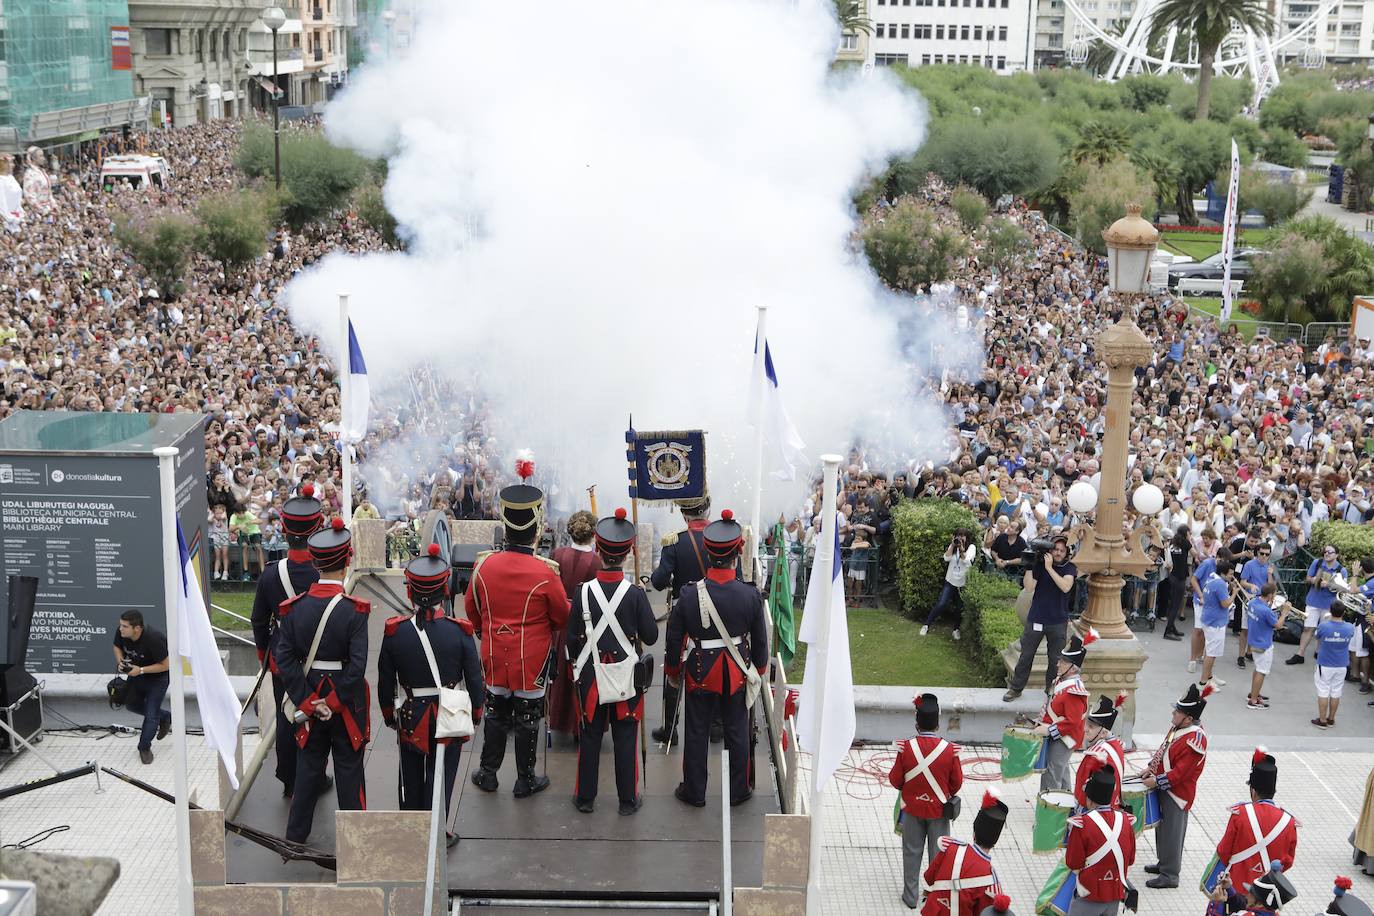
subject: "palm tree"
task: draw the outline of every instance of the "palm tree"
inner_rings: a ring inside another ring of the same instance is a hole
[[[1127,153],[1131,145],[1131,134],[1121,125],[1101,121],[1090,121],[1080,129],[1078,139],[1068,154],[1075,164],[1091,163],[1101,166]]]
[[[851,34],[859,32],[871,35],[872,29],[871,21],[866,15],[866,5],[865,0],[834,0],[836,14],[842,34]]]
[[[1166,33],[1170,27],[1176,27],[1182,32],[1190,32],[1197,41],[1200,67],[1195,121],[1205,121],[1208,116],[1214,65],[1219,48],[1234,26],[1239,26],[1260,34],[1267,34],[1273,30],[1274,21],[1264,0],[1161,0],[1154,13],[1151,30],[1156,34]]]

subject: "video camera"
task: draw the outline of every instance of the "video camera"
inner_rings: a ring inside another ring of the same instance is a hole
[[[1030,541],[1027,548],[1022,554],[1022,561],[1025,566],[1029,567],[1035,564],[1043,562],[1043,558],[1053,550],[1055,540],[1048,538],[1037,538]]]

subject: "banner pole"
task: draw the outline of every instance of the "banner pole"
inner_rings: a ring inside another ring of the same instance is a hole
[[[349,411],[348,407],[351,360],[349,325],[349,293],[338,293],[339,318],[341,333],[341,359],[338,367],[340,390],[340,444],[342,483],[341,504],[341,515],[346,525],[351,525],[352,507],[352,466],[348,424]]]
[[[767,305],[758,305],[757,310],[757,325],[753,372],[753,383],[750,388],[751,396],[749,411],[754,420],[753,465],[753,500],[750,523],[754,538],[754,551],[748,562],[761,566],[758,559],[761,552],[763,539],[759,529],[761,522],[764,431],[765,362],[767,343],[766,333]]]

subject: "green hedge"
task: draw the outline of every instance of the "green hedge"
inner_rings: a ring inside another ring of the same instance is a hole
[[[1365,557],[1374,557],[1374,524],[1357,524],[1335,521],[1318,522],[1313,528],[1309,548],[1318,558],[1327,545],[1333,545],[1337,548],[1341,562],[1349,569],[1353,570],[1358,561]]]
[[[943,555],[955,530],[965,526],[976,539],[979,531],[976,515],[963,504],[934,498],[902,502],[892,514],[892,532],[896,551],[897,579],[902,611],[909,617],[922,619],[938,598],[944,581],[946,566]]]
[[[962,631],[966,636],[964,640],[981,675],[993,683],[1000,683],[1007,673],[1001,654],[1011,642],[1020,638],[1023,627],[1014,606],[1019,590],[1019,582],[1004,577],[988,575],[973,570],[962,593],[964,605],[964,620]]]

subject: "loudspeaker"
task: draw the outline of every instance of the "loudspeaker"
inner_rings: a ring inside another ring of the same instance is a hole
[[[0,672],[9,667],[22,667],[25,661],[36,597],[38,579],[32,576],[10,575],[7,582],[7,606],[5,618],[0,627]]]
[[[490,545],[482,544],[456,544],[450,544],[450,559],[453,569],[452,592],[455,597],[465,594],[478,554],[492,549]]]

